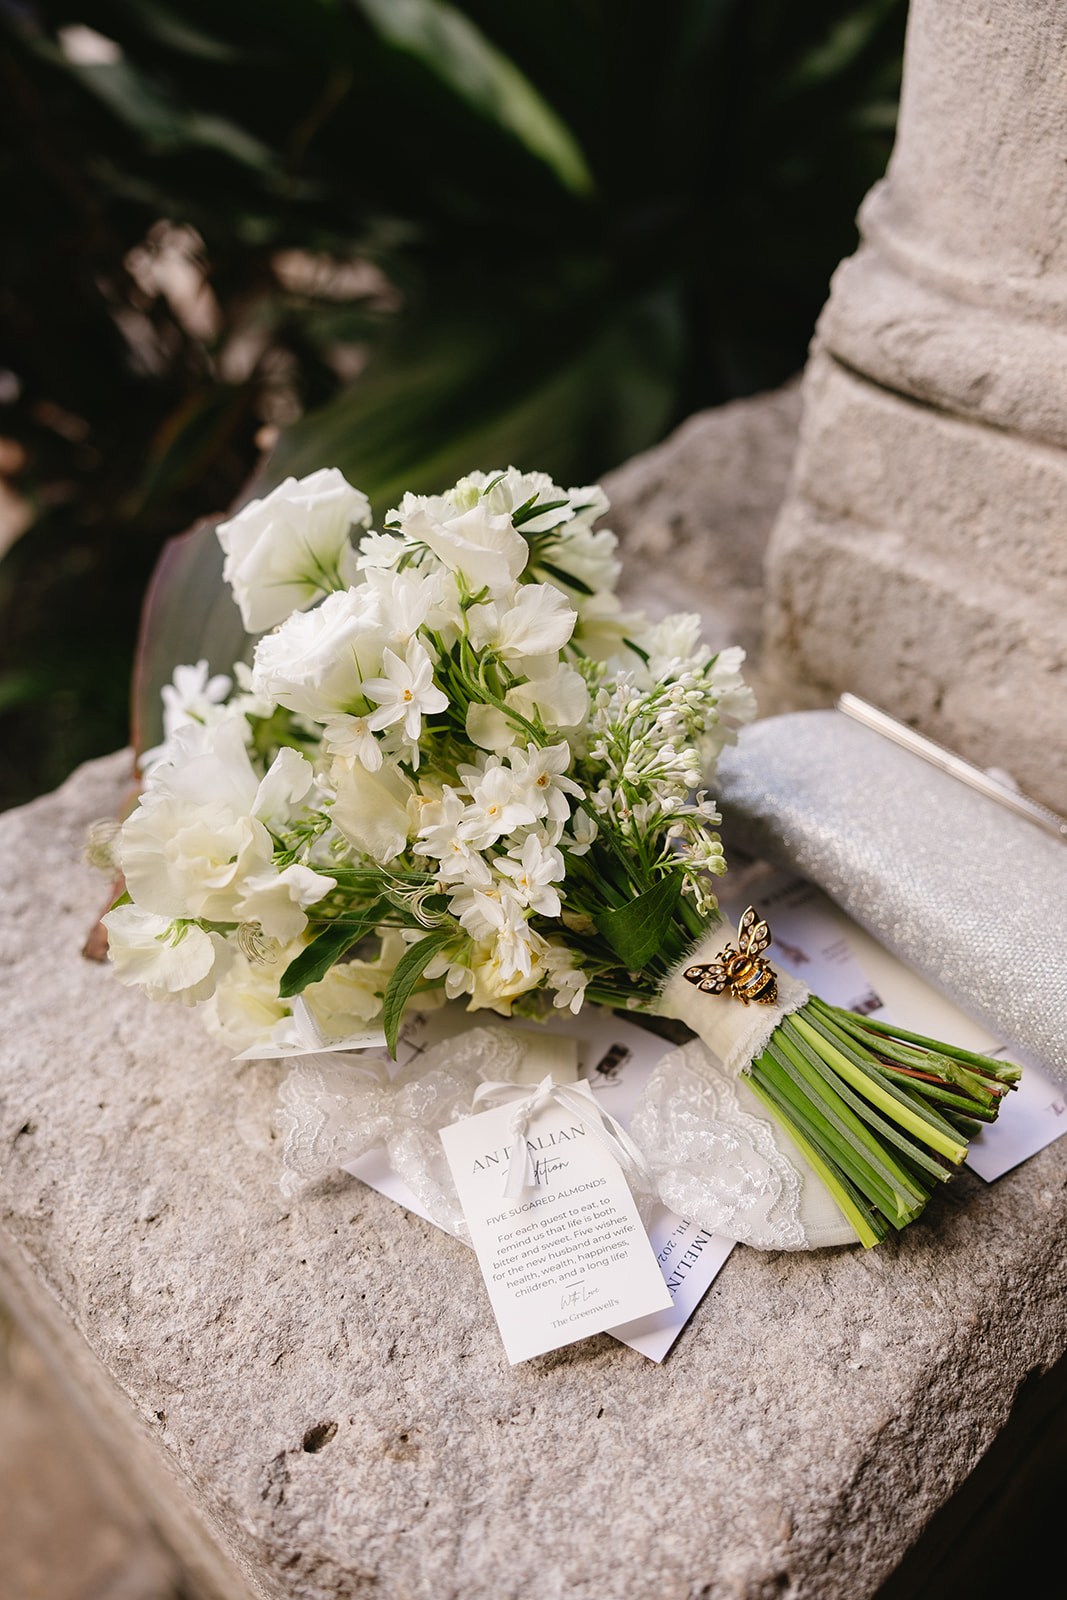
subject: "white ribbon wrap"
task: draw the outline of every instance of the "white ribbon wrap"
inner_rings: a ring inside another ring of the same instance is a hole
[[[516,1101],[509,1127],[510,1153],[503,1195],[515,1200],[527,1189],[535,1186],[534,1168],[526,1135],[530,1121],[554,1102],[581,1121],[617,1161],[630,1184],[654,1192],[654,1179],[643,1154],[625,1129],[587,1094],[576,1088],[555,1082],[547,1075],[534,1089],[513,1083],[487,1082],[480,1085],[474,1096],[474,1105],[485,1110],[484,1101],[494,1101],[500,1105]]]
[[[773,966],[778,982],[778,1000],[775,1006],[753,1002],[746,1005],[729,993],[716,995],[703,991],[683,977],[686,970],[694,965],[712,963],[729,944],[737,948],[738,932],[725,918],[670,974],[663,988],[660,1014],[681,1020],[697,1033],[729,1074],[738,1075],[763,1051],[781,1020],[805,1004],[811,993],[802,982]]]
[[[683,977],[689,966],[710,964],[730,944],[737,947],[738,931],[725,919],[673,970],[662,991],[660,1013],[684,1021],[700,1038],[665,1057],[654,1071],[636,1106],[631,1125],[648,1157],[662,1202],[706,1227],[762,1249],[803,1250],[857,1242],[854,1230],[785,1130],[773,1120],[745,1081],[745,1069],[765,1048],[779,1022],[806,1003],[810,992],[804,984],[775,967],[779,996],[776,1004],[743,1003],[731,994],[714,995],[701,990]]]

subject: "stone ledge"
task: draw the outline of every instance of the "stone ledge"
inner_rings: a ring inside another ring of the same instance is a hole
[[[1020,1381],[1065,1350],[1067,1148],[1056,1144],[992,1188],[965,1173],[904,1238],[872,1252],[834,1251],[807,1258],[737,1250],[662,1369],[603,1337],[513,1369],[506,1366],[472,1256],[458,1244],[341,1174],[295,1205],[281,1199],[272,1124],[276,1067],[231,1063],[182,1008],[153,1006],[77,954],[101,897],[101,881],[76,863],[81,829],[118,802],[127,768],[121,755],[84,767],[57,793],[0,819],[5,864],[0,980],[3,1076],[0,1259],[23,1282],[40,1338],[80,1371],[102,1371],[115,1404],[93,1403],[118,1452],[134,1434],[144,1442],[138,1477],[168,1485],[215,1561],[215,1592],[290,1600],[467,1600],[569,1595],[574,1600],[867,1600],[1003,1425]]]

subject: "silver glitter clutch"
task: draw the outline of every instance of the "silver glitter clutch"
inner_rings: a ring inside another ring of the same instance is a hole
[[[793,870],[818,884],[857,922],[1006,1042],[1025,1051],[1067,1084],[1067,844],[838,711],[812,711],[769,718],[741,731],[739,745],[720,757],[717,782],[727,842]]]

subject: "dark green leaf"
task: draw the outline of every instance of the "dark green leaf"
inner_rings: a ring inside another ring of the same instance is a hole
[[[440,0],[357,0],[360,7],[382,36],[397,48],[416,57],[474,109],[515,136],[554,172],[563,187],[577,193],[588,193],[594,183],[580,146],[563,121],[510,59],[497,50],[465,14]]]
[[[657,882],[649,889],[619,909],[603,912],[594,919],[597,928],[628,970],[639,972],[663,945],[671,925],[682,887],[682,873],[673,872]]]
[[[569,502],[565,500],[561,500],[538,503],[536,495],[529,500],[512,515],[513,525],[517,528],[536,517],[540,517],[548,512],[568,506]]]
[[[320,981],[346,950],[379,921],[384,913],[383,902],[377,901],[358,915],[332,922],[290,963],[282,977],[279,992],[280,998],[287,999],[299,994],[310,984]]]
[[[562,583],[576,592],[588,595],[594,594],[592,588],[582,580],[543,558],[539,557],[534,564],[544,571],[558,583]]]
[[[407,950],[394,971],[384,997],[382,1021],[390,1054],[395,1058],[400,1023],[407,1000],[432,957],[447,944],[455,940],[457,932],[455,924],[435,930]]]

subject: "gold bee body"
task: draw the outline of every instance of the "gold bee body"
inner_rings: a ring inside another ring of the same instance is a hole
[[[738,932],[737,949],[728,944],[711,963],[692,966],[684,971],[684,978],[705,993],[718,994],[728,992],[747,1006],[751,1003],[775,1004],[778,998],[777,979],[774,970],[761,954],[772,942],[772,935],[767,922],[758,920],[754,909],[750,906],[742,916]]]

